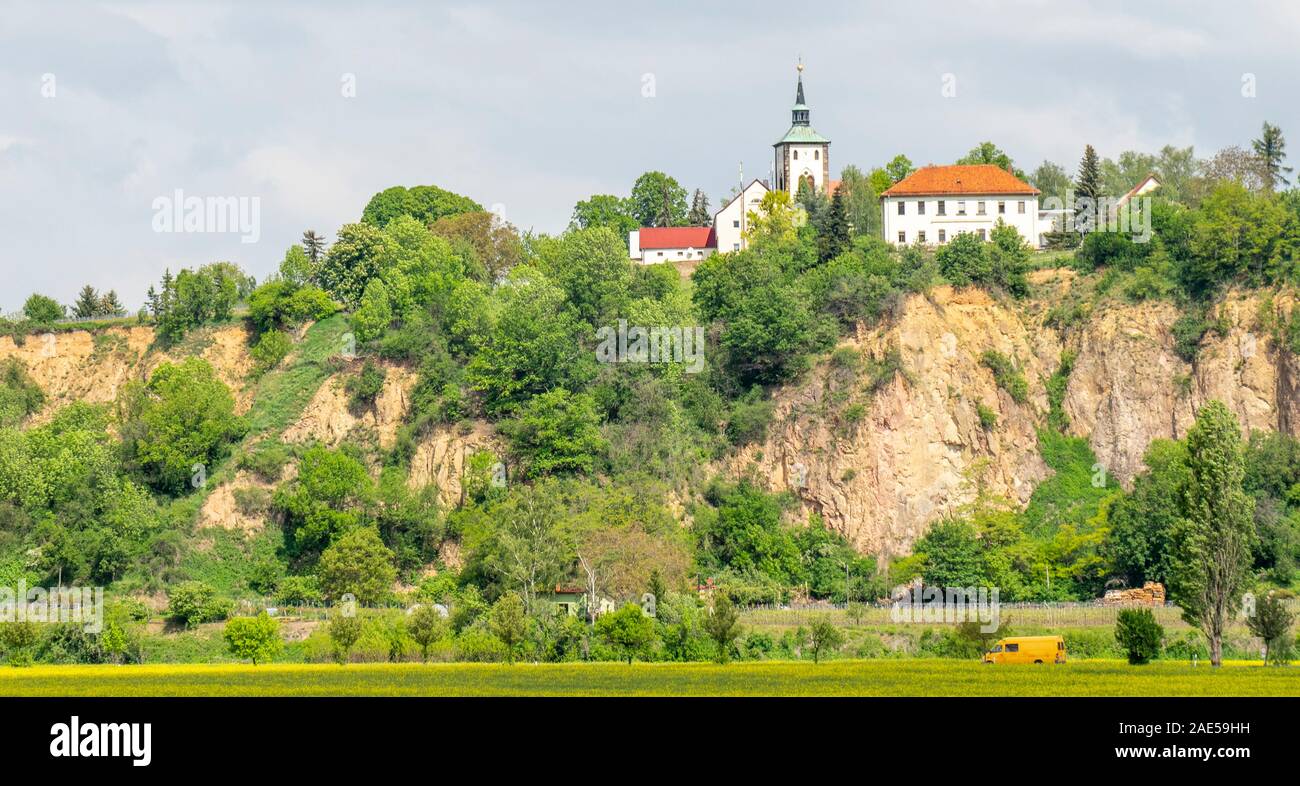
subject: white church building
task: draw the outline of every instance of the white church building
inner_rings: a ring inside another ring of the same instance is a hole
[[[831,182],[829,156],[830,140],[817,133],[810,125],[810,111],[805,101],[802,79],[803,63],[798,64],[799,74],[795,104],[792,109],[792,125],[784,136],[774,144],[775,154],[775,189],[787,191],[792,197],[797,196],[801,184],[807,183],[814,191],[829,195]]]
[[[647,264],[701,260],[715,252],[731,252],[746,249],[750,214],[759,212],[763,197],[773,189],[769,181],[754,179],[733,196],[714,214],[712,227],[645,227],[629,232],[629,254],[633,260]],[[803,64],[799,63],[795,104],[791,109],[791,127],[774,145],[774,177],[776,190],[784,190],[796,198],[801,183],[806,183],[816,191],[829,195],[831,188],[829,153],[830,141],[810,127],[810,111],[805,101],[802,79]]]

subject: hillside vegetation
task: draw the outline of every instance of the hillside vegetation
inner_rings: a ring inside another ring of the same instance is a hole
[[[965,234],[939,249],[894,247],[850,230],[842,197],[769,195],[745,251],[710,256],[686,279],[671,266],[631,264],[622,236],[593,218],[558,236],[521,235],[465,198],[431,187],[385,190],[326,249],[314,233],[287,251],[276,275],[258,284],[226,262],[165,276],[136,322],[59,336],[47,355],[38,325],[16,326],[0,348],[0,585],[104,584],[114,599],[107,631],[39,644],[44,660],[138,659],[144,622],[160,614],[180,629],[265,605],[441,603],[452,609],[445,633],[465,659],[614,657],[694,660],[714,652],[695,584],[708,579],[735,603],[874,599],[913,579],[944,586],[999,586],[1004,601],[1092,600],[1113,584],[1179,583],[1175,532],[1194,519],[1200,462],[1221,451],[1248,508],[1250,581],[1290,588],[1300,552],[1300,449],[1292,371],[1300,328],[1291,313],[1300,235],[1300,197],[1223,181],[1194,200],[1154,199],[1151,243],[1095,232],[1045,270],[1015,229],[1000,225],[987,243]],[[628,643],[633,632],[546,616],[546,597],[560,584],[621,603],[652,593],[660,610],[644,642]],[[600,337],[623,326],[704,331],[703,357],[651,361],[624,344],[611,359]],[[509,616],[517,601],[527,616],[519,636]]]

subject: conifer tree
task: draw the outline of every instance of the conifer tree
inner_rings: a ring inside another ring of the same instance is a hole
[[[1267,182],[1266,187],[1271,191],[1280,186],[1290,185],[1286,175],[1292,172],[1292,168],[1282,165],[1286,158],[1285,147],[1285,140],[1280,128],[1264,122],[1260,138],[1252,141],[1254,152],[1259,158],[1266,173]]]
[[[98,310],[98,314],[104,316],[120,316],[124,314],[126,310],[119,298],[115,290],[110,290],[99,299]]]
[[[302,244],[313,267],[319,264],[320,260],[324,256],[326,243],[323,237],[313,230],[308,230],[303,233],[302,240]]]
[[[79,319],[88,319],[99,315],[100,299],[96,290],[91,286],[87,284],[81,290],[72,308],[73,316]]]
[[[700,189],[696,189],[694,193],[692,205],[687,221],[692,226],[709,226],[712,222],[712,218],[709,211],[708,201],[707,197]]]
[[[1099,200],[1102,196],[1102,183],[1099,160],[1095,149],[1090,145],[1086,145],[1075,182],[1075,198],[1091,200],[1080,209],[1079,231],[1085,234],[1093,228]]]
[[[819,255],[823,261],[831,259],[848,250],[850,242],[850,236],[846,209],[841,194],[838,190],[831,199],[829,208],[825,213],[822,225],[819,229]]]

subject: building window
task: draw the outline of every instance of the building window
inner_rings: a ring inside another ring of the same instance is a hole
[[[737,242],[733,244],[733,251],[739,251],[740,249],[740,244],[741,243]]]
[[[898,231],[898,244],[905,244],[906,242],[905,231]]]
[[[794,160],[798,160],[798,150],[796,149],[792,151]]]
[[[998,201],[998,214],[1002,215],[1006,213],[1006,204],[1002,201]]]
[[[966,201],[957,201],[957,215],[962,216],[966,215]]]
[[[664,252],[660,251],[656,253],[658,257],[662,257]]]
[[[1026,211],[1026,202],[1021,200],[1018,204],[1018,213],[1023,215]]]
[[[946,243],[946,230],[942,229],[938,229],[938,240],[940,244]]]
[[[897,203],[897,215],[905,215],[905,202],[901,201]]]
[[[923,230],[919,230],[917,236],[917,241],[920,243],[926,243],[926,232]]]
[[[983,227],[977,230],[977,234],[978,238],[982,241],[986,239],[986,231]]]
[[[733,227],[735,228],[739,228],[740,226],[740,222],[737,218],[737,220],[733,220]]]
[[[977,215],[986,215],[986,203],[983,201],[979,201],[977,204]]]
[[[820,160],[820,151],[815,149],[814,154],[814,159],[816,160]]]
[[[917,201],[918,215],[925,215],[926,211],[926,203],[923,201]]]
[[[941,216],[946,215],[946,202],[943,200],[939,200],[937,203],[937,214]]]

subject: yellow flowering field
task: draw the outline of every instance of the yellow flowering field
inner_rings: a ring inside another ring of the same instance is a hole
[[[1300,696],[1300,667],[1265,668],[1256,663],[1232,662],[1219,669],[1165,661],[1135,668],[1121,661],[1083,661],[1060,666],[993,666],[954,660],[917,659],[909,660],[838,660],[819,664],[803,661],[742,662],[725,665],[694,663],[617,664],[613,663],[521,664],[305,664],[239,665],[49,666],[0,669],[0,695],[53,696],[585,696]]]

